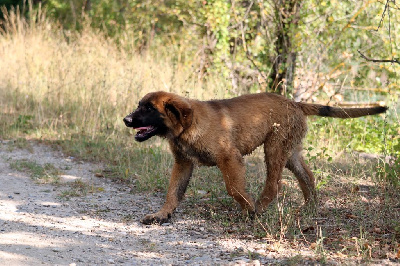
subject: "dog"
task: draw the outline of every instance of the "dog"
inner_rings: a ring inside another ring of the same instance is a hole
[[[250,94],[228,99],[204,101],[190,99],[168,92],[159,91],[146,94],[140,101],[136,110],[128,115],[123,120],[126,126],[137,130],[135,137],[136,141],[142,142],[154,136],[159,136],[167,139],[174,158],[174,163],[165,202],[161,209],[155,213],[147,215],[140,221],[144,224],[163,223],[167,222],[183,197],[193,171],[194,165],[217,166],[222,173],[227,192],[239,203],[244,213],[251,215],[262,213],[275,198],[280,190],[282,172],[285,167],[291,171],[297,179],[306,203],[316,200],[315,181],[314,176],[301,155],[302,147],[302,140],[305,136],[307,131],[306,116],[314,115],[328,117],[351,118],[384,113],[388,107],[354,108],[342,108],[297,102],[292,101],[280,95],[269,93]],[[267,174],[266,182],[258,200],[254,201],[246,190],[244,155],[248,155],[261,145],[264,145],[265,159]]]

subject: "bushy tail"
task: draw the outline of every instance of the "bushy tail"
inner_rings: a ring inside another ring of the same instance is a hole
[[[388,108],[384,106],[380,106],[364,108],[346,108],[326,106],[317,104],[309,104],[300,102],[296,104],[298,104],[301,108],[305,115],[314,115],[327,117],[346,118],[354,118],[363,116],[379,114],[380,113],[384,113]]]

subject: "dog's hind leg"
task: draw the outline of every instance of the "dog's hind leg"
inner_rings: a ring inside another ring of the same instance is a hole
[[[246,192],[246,188],[245,173],[246,172],[244,162],[238,150],[237,152],[233,152],[220,157],[217,164],[223,175],[224,180],[228,194],[234,198],[241,206],[243,213],[253,215],[255,212],[255,204],[253,198]]]
[[[304,197],[306,203],[311,201],[315,201],[316,197],[315,184],[315,180],[313,174],[309,168],[306,164],[301,154],[301,147],[295,150],[289,159],[286,164],[286,168],[287,168],[294,174],[298,181]]]
[[[272,201],[276,198],[279,191],[281,187],[281,182],[282,172],[287,160],[287,156],[283,150],[282,147],[277,145],[273,148],[269,147],[265,143],[264,147],[265,155],[265,160],[267,171],[267,176],[265,185],[263,190],[256,204],[256,209],[257,213],[262,213]]]
[[[175,159],[175,163],[172,170],[172,174],[170,180],[166,200],[162,208],[157,212],[153,214],[148,214],[140,221],[144,224],[151,224],[155,223],[160,224],[167,222],[171,216],[172,213],[176,208],[183,197],[189,182],[193,169],[193,164],[191,161],[177,158],[179,159]]]

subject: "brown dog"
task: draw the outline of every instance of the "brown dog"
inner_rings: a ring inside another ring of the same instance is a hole
[[[167,138],[175,159],[165,203],[158,213],[146,215],[141,222],[145,224],[158,223],[162,224],[168,220],[182,198],[185,192],[191,176],[194,164],[210,166],[218,166],[222,173],[228,194],[234,198],[242,207],[243,212],[251,214],[262,212],[277,195],[280,187],[282,171],[285,167],[294,173],[298,181],[306,202],[315,199],[315,187],[313,174],[305,163],[301,154],[302,142],[307,130],[306,116],[311,115],[344,118],[351,118],[382,113],[386,111],[387,107],[357,108],[340,108],[311,104],[293,102],[279,95],[267,93],[251,94],[225,100],[200,101],[188,99],[174,94],[161,91],[147,94],[140,102],[137,109],[124,118],[125,125],[138,130],[135,139],[140,142],[156,135]],[[246,192],[245,167],[243,156],[249,154],[264,143],[265,160],[267,171],[267,177],[265,186],[257,202]]]

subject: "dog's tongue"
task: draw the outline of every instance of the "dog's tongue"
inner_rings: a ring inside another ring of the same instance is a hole
[[[147,130],[151,127],[149,126],[145,127],[141,127],[135,128],[134,129],[139,131],[142,130]]]

